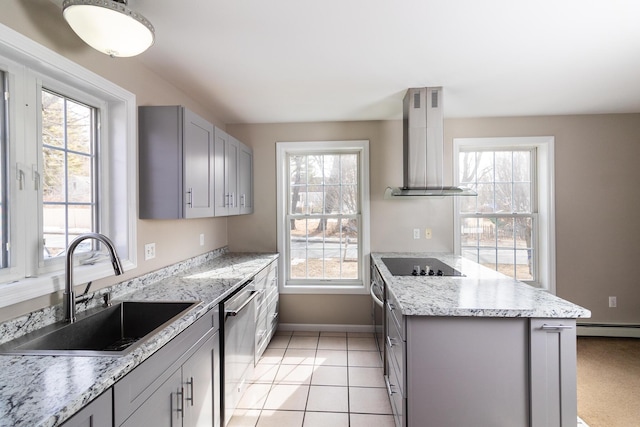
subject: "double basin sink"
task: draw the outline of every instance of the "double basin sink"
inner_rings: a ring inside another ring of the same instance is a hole
[[[0,354],[35,355],[101,356],[124,356],[148,341],[164,328],[197,306],[200,302],[132,301],[118,302],[109,307],[92,310],[73,323],[58,323],[50,325],[0,346]]]

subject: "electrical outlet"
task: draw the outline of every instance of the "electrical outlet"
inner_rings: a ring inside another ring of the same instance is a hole
[[[148,243],[150,244],[145,244],[145,260],[149,260],[155,258],[156,254],[155,247],[155,243]]]
[[[199,238],[199,242],[200,246],[204,246],[204,234],[200,234]]]
[[[616,308],[617,306],[617,297],[615,296],[610,296],[608,297],[609,303],[609,308]]]
[[[432,237],[432,229],[430,228],[426,228],[425,231],[425,239],[431,239]]]
[[[415,228],[414,230],[413,228],[413,239],[420,239],[420,230],[419,228]]]

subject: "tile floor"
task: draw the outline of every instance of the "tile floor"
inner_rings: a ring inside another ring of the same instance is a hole
[[[254,376],[227,427],[268,427],[272,426],[283,427],[394,427],[390,403],[384,383],[382,365],[371,333],[287,332],[278,331],[272,340],[256,367]]]

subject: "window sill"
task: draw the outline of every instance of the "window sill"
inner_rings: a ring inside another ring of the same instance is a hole
[[[65,283],[64,272],[57,272],[36,277],[25,278],[17,281],[4,283],[0,284],[0,308],[5,307],[31,299],[59,292],[64,291]],[[76,286],[95,280],[101,279],[106,277],[113,276],[113,269],[110,263],[102,263],[90,266],[76,266],[73,271],[74,275],[74,281]],[[127,260],[123,260],[122,265],[125,272],[136,268],[135,264]]]
[[[280,294],[338,294],[342,295],[351,294],[357,295],[358,294],[364,295],[369,293],[369,289],[362,285],[353,286],[337,285],[333,286],[327,285],[285,285],[280,287]]]

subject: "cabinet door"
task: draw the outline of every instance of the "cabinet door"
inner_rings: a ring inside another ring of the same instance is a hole
[[[214,195],[213,186],[214,130],[212,125],[191,111],[185,109],[184,122],[183,160],[184,164],[183,171],[184,175],[185,209],[185,218],[212,217],[214,213],[213,199]]]
[[[112,390],[109,389],[84,408],[77,413],[71,418],[62,424],[62,427],[112,427]]]
[[[253,154],[252,149],[241,143],[240,144],[238,166],[238,184],[239,202],[240,214],[248,214],[253,213]]]
[[[181,381],[181,370],[177,369],[134,413],[121,424],[122,427],[138,427],[142,426],[165,427],[178,427],[182,426],[183,413],[184,409],[183,393],[183,389]]]
[[[225,185],[226,191],[229,195],[229,215],[236,215],[240,214],[240,204],[238,188],[238,175],[239,143],[237,139],[230,135],[229,136],[225,162],[226,174],[225,176],[226,180]]]
[[[563,427],[575,425],[577,414],[576,355],[576,324],[575,319],[530,319],[530,343],[531,353],[530,357],[531,399],[531,427]]]
[[[214,409],[214,400],[220,398],[214,387],[214,382],[220,379],[215,376],[214,366],[220,366],[215,362],[219,359],[218,334],[215,334],[205,341],[201,348],[182,365],[182,376],[184,392],[184,427],[203,427],[218,426],[220,413]]]
[[[229,195],[226,190],[226,180],[227,168],[226,161],[229,136],[225,132],[218,128],[215,128],[214,169],[214,199],[215,197],[214,210],[215,216],[227,216],[229,213]]]

